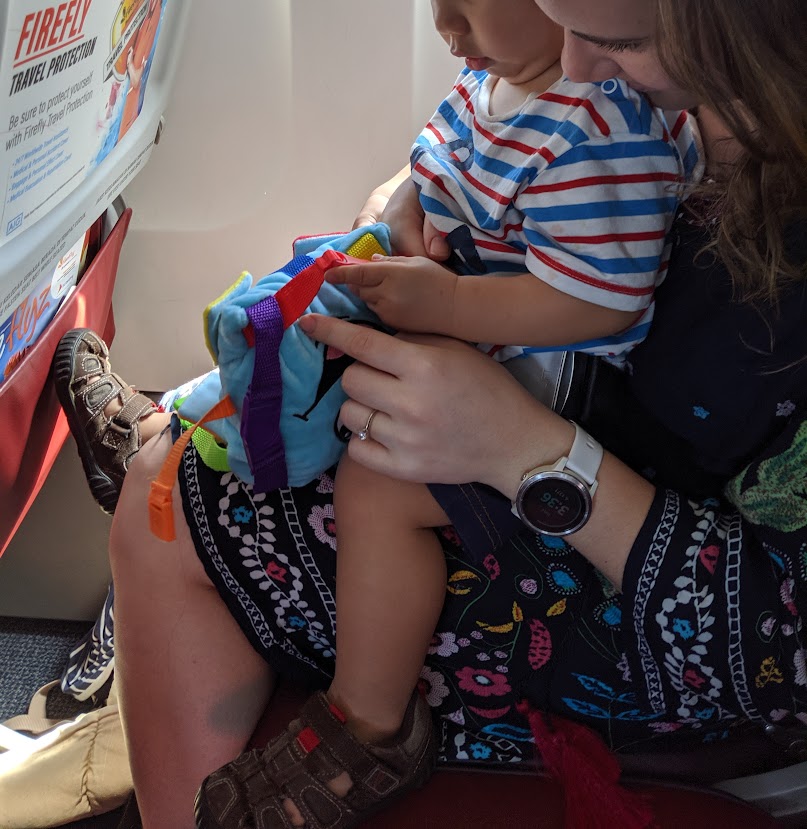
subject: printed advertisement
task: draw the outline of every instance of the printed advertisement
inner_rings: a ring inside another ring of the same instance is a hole
[[[134,124],[143,107],[168,0],[67,0],[60,2],[41,0],[6,0],[6,22],[0,52],[0,245],[30,226],[78,186],[110,154]]]
[[[23,301],[8,319],[0,325],[0,384],[6,380],[38,338],[76,284],[83,270],[89,235],[89,230],[60,258],[52,274],[48,274]]]

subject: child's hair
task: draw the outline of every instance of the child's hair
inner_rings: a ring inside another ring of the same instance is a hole
[[[671,78],[719,115],[744,148],[729,177],[709,189],[717,189],[718,222],[713,246],[730,270],[738,293],[743,299],[775,302],[783,279],[807,279],[807,265],[787,260],[788,232],[807,220],[807,15],[803,0],[657,0],[659,15],[658,45],[662,63]]]

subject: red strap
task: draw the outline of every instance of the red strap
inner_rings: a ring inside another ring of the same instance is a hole
[[[304,314],[323,284],[326,272],[336,266],[352,264],[367,264],[365,260],[329,248],[324,252],[307,268],[294,276],[276,292],[275,299],[281,311],[285,330]],[[250,322],[243,330],[248,347],[254,347],[254,333]]]
[[[310,753],[312,751],[320,744],[321,740],[319,736],[314,729],[310,727],[306,727],[299,732],[297,736],[297,742],[306,754]]]

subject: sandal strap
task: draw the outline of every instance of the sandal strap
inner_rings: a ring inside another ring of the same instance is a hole
[[[404,776],[372,754],[372,747],[360,742],[345,726],[345,717],[321,692],[310,697],[301,710],[299,717],[264,750],[261,758],[262,772],[254,782],[267,795],[281,803],[285,797],[294,802],[304,819],[306,828],[352,825],[361,814],[371,809],[402,785]],[[326,784],[343,772],[348,772],[353,785],[344,797],[335,794]],[[267,791],[267,780],[271,782],[271,792]]]
[[[86,414],[85,432],[89,441],[95,448],[95,460],[103,470],[115,480],[121,483],[131,459],[141,447],[142,443],[139,428],[139,420],[146,414],[156,409],[154,402],[146,396],[132,390],[118,374],[108,371],[88,381],[75,392],[74,408]],[[82,371],[75,374],[76,379],[83,374],[94,375],[103,364],[95,355],[89,354],[82,357]],[[121,409],[111,417],[107,417],[104,410],[113,399],[121,402]]]
[[[111,419],[111,423],[115,424],[116,428],[120,428],[128,432],[137,425],[142,416],[153,409],[156,409],[156,405],[149,397],[137,392],[130,392],[125,387],[123,393],[124,399],[122,408]]]
[[[91,438],[99,438],[106,428],[107,419],[104,413],[105,407],[112,401],[118,398],[123,389],[120,379],[110,373],[105,373],[88,382],[74,394],[76,411],[84,410],[87,417],[85,428]]]
[[[110,364],[108,358],[108,352],[100,354],[96,354],[90,351],[86,351],[81,354],[79,359],[74,362],[72,376],[70,382],[71,387],[75,387],[86,382],[87,378],[100,374],[105,375],[110,373]]]
[[[360,786],[367,786],[376,797],[384,797],[400,785],[402,777],[380,761],[370,750],[369,746],[357,740],[344,724],[344,720],[337,708],[329,702],[323,693],[310,698],[302,710],[300,718],[320,738],[321,744],[333,758],[333,764],[339,771],[347,769],[353,781],[353,789],[358,793]]]

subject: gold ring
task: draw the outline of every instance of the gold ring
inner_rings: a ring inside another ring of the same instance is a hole
[[[370,413],[368,417],[365,425],[363,429],[359,431],[357,436],[360,441],[364,441],[370,438],[370,431],[372,422],[378,411],[377,409],[373,409]]]

